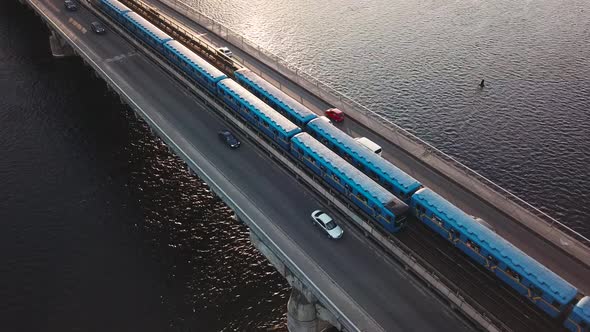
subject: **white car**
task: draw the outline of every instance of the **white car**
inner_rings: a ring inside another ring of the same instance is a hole
[[[222,47],[218,48],[218,51],[230,58],[234,55],[233,54],[229,48],[227,47]]]
[[[314,225],[318,225],[321,228],[327,233],[329,238],[335,239],[339,239],[343,236],[343,232],[342,228],[337,225],[331,217],[324,212],[320,210],[315,210],[311,215]]]

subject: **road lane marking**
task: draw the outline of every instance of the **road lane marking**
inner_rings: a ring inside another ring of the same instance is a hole
[[[107,63],[120,61],[126,58],[131,57],[137,55],[137,52],[135,51],[130,51],[130,52],[122,54],[109,58],[108,58],[103,61]]]
[[[52,9],[58,13],[61,13],[61,9],[54,5],[54,4],[50,2],[46,4],[48,5],[48,6],[52,8]]]
[[[87,32],[87,29],[80,23],[74,19],[70,17],[68,20],[69,24],[70,23],[80,31],[84,34]]]

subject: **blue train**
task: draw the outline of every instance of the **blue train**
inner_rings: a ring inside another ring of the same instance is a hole
[[[389,192],[312,137],[306,133],[299,133],[291,139],[291,154],[298,160],[323,179],[339,192],[353,202],[390,232],[397,232],[401,227],[407,211],[408,206]]]
[[[302,128],[310,121],[318,117],[315,113],[276,87],[247,68],[243,68],[234,72],[236,81],[245,87],[263,101],[286,117],[295,124]]]
[[[350,136],[329,123],[320,119],[316,119],[307,123],[306,131],[339,155],[348,161],[364,173],[379,183],[406,203],[408,203],[412,194],[422,187],[421,183],[400,169],[378,155],[369,150]]]
[[[267,137],[284,149],[288,151],[290,147],[290,139],[295,135],[301,132],[300,128],[257,98],[236,82],[230,79],[224,79],[218,83],[218,96],[233,110],[244,118],[248,123],[256,128]]]
[[[175,40],[164,42],[164,55],[170,62],[183,69],[184,72],[195,81],[208,90],[211,94],[216,94],[217,88],[217,83],[227,77],[226,75],[214,66],[204,60],[182,44]]]
[[[319,118],[304,106],[247,70],[238,70],[234,74],[238,82],[234,81],[159,29],[116,0],[97,0],[105,12],[182,71],[196,83],[220,99],[251,126],[317,176],[390,232],[399,231],[409,210],[418,220],[446,239],[473,260],[485,268],[552,317],[565,317],[564,326],[571,331],[587,331],[590,314],[590,301],[587,296],[574,305],[581,295],[576,288],[487,228],[470,216],[390,163],[370,151],[340,130]],[[268,106],[261,99],[274,107]]]
[[[565,321],[563,326],[568,330],[574,332],[590,332],[590,296],[585,296],[579,301],[573,309],[571,313]]]
[[[552,317],[556,317],[568,308],[578,294],[577,289],[566,281],[527,255],[467,214],[428,188],[422,188],[411,197],[411,206],[417,218],[466,254],[474,261],[492,272],[505,283],[527,298]]]
[[[236,80],[261,99],[309,133],[339,155],[344,158],[364,173],[372,178],[388,190],[407,203],[413,193],[423,186],[418,181],[384,159],[368,150],[364,146],[342,131],[325,121],[321,121],[315,113],[270,83],[248,69],[240,69],[234,73]]]

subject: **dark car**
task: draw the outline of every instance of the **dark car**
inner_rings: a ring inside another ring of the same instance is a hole
[[[222,130],[218,132],[218,134],[219,138],[226,144],[230,147],[233,148],[238,148],[240,145],[240,141],[228,130]]]
[[[78,7],[74,0],[65,0],[64,3],[64,7],[69,11],[77,11],[78,9]]]
[[[102,23],[96,21],[91,23],[91,28],[94,32],[98,34],[102,34],[106,33],[106,29],[105,28],[102,24]]]

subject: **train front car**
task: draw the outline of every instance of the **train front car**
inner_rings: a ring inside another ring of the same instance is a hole
[[[228,78],[220,81],[217,85],[217,95],[234,111],[243,117],[246,121],[284,149],[289,151],[291,137],[301,132],[300,128],[259,99],[243,87],[233,80]]]
[[[494,273],[498,278],[524,296],[552,317],[556,317],[567,309],[579,292],[576,288],[532,258],[458,208],[428,188],[419,189],[412,197],[411,202],[412,211],[420,221],[445,238],[479,264]]]
[[[382,226],[389,232],[397,232],[402,227],[408,211],[408,206],[371,179],[362,173],[312,137],[306,133],[301,133],[291,138],[291,154],[313,172]]]
[[[316,119],[309,122],[305,130],[333,151],[356,167],[406,203],[410,203],[410,198],[412,194],[422,187],[421,183],[391,163],[380,156],[374,153],[350,136],[329,123],[320,119]]]
[[[164,43],[164,54],[166,58],[200,85],[206,88],[210,93],[216,94],[217,87],[216,83],[228,77],[224,73],[200,57],[176,40],[172,40]]]
[[[142,41],[153,48],[161,54],[165,53],[163,44],[168,41],[173,40],[170,36],[142,17],[134,12],[128,12],[122,15],[126,18],[123,23],[127,28],[130,31],[138,37]]]
[[[318,117],[315,113],[276,87],[247,68],[243,68],[234,73],[236,81],[246,88],[270,106],[282,114],[298,126],[304,128],[307,123]]]
[[[590,297],[585,295],[574,307],[572,311],[565,321],[563,326],[568,330],[574,332],[590,332]]]
[[[112,17],[120,23],[123,24],[125,20],[125,13],[131,12],[131,9],[126,6],[120,2],[116,0],[100,0],[99,3],[106,13]]]

